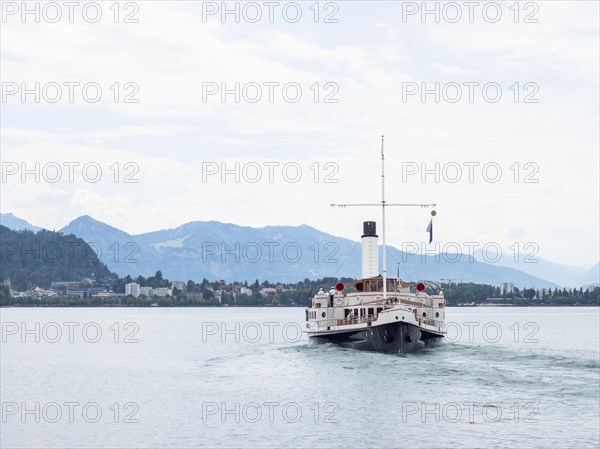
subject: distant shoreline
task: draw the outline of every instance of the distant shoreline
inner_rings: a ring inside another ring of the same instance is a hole
[[[176,309],[181,308],[298,308],[296,309],[306,308],[305,306],[281,305],[274,306],[258,305],[170,305],[166,306],[130,305],[60,305],[53,304],[49,305],[6,305],[0,306],[0,309],[9,308],[126,308],[130,309],[143,308],[157,309],[162,308],[172,308]],[[458,305],[446,306],[446,308],[476,308],[499,307],[518,307],[522,308],[535,307],[600,307],[600,304],[573,304],[569,305],[563,304],[480,304],[476,305],[468,305],[460,306]]]

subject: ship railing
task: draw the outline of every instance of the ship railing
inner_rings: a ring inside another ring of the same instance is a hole
[[[400,300],[401,305],[402,304],[409,305],[413,307],[420,307],[418,308],[425,307],[430,307],[430,305],[423,301],[412,301],[408,299],[402,298]]]
[[[438,320],[428,319],[423,318],[417,316],[416,318],[419,325],[425,324],[434,327],[439,331],[443,331],[443,322]]]
[[[373,315],[368,315],[360,317],[340,319],[337,320],[337,325],[347,325],[360,324],[364,323],[371,324],[372,322],[377,320],[377,314]]]
[[[328,319],[324,320],[320,320],[316,321],[316,326],[318,330],[323,329],[329,330],[333,330],[339,325],[338,322],[340,320],[331,319]]]

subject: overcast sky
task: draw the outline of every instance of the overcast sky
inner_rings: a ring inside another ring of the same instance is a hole
[[[265,3],[240,4],[239,24],[234,14],[220,16],[221,3],[201,3],[148,1],[120,5],[118,18],[108,2],[99,4],[102,15],[96,23],[94,7],[74,9],[70,24],[68,8],[41,7],[39,24],[33,15],[21,16],[21,2],[3,2],[1,37],[2,121],[1,126],[2,178],[1,208],[44,228],[59,228],[84,213],[133,234],[174,227],[193,220],[215,220],[249,226],[306,224],[335,235],[359,239],[364,219],[380,220],[376,208],[332,209],[330,203],[380,201],[380,135],[386,134],[387,199],[391,202],[435,202],[434,239],[442,246],[450,242],[498,243],[505,254],[532,241],[539,249],[538,256],[562,263],[587,267],[599,260],[599,199],[598,1],[547,1],[522,3],[516,8],[504,2],[499,17],[495,6],[482,2],[470,12],[468,5],[428,2],[430,9],[440,8],[439,24],[434,14],[421,16],[421,2],[328,2],[275,5],[271,12]],[[389,243],[401,248],[403,241],[426,243],[429,210],[398,208],[389,210]],[[221,179],[222,164],[235,172],[238,163],[239,183],[232,173]],[[235,91],[239,82],[239,103],[232,92],[221,98],[222,87]],[[40,98],[31,93],[23,96],[23,88],[35,90],[38,82]],[[75,163],[72,183],[67,163]],[[22,179],[22,168],[34,171]],[[74,82],[71,100],[67,83]],[[422,179],[423,167],[432,172]],[[432,91],[422,98],[423,87]]]

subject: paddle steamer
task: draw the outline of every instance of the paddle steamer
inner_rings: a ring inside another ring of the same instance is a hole
[[[331,342],[354,349],[384,352],[412,352],[417,351],[432,343],[440,341],[444,337],[445,301],[443,291],[434,283],[428,282],[406,283],[397,278],[388,278],[386,267],[385,216],[386,206],[410,206],[431,207],[435,204],[391,204],[385,202],[385,179],[383,141],[382,137],[381,157],[382,163],[382,200],[379,205],[382,209],[382,253],[383,271],[379,273],[379,247],[375,221],[363,222],[362,248],[362,279],[349,283],[339,283],[328,291],[321,289],[314,297],[310,298],[306,313],[306,332],[311,339],[318,342]],[[372,206],[376,204],[351,204],[335,205],[339,207],[358,206]],[[432,236],[432,222],[427,230]]]

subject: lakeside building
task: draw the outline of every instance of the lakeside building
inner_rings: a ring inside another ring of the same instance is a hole
[[[63,289],[69,289],[78,288],[82,282],[78,281],[52,281],[50,287],[50,289],[54,290]]]
[[[510,294],[514,293],[514,283],[512,282],[502,282],[500,286],[500,294],[502,295],[506,294]]]
[[[183,281],[172,281],[171,284],[171,289],[177,288],[178,289],[185,292],[187,284]]]
[[[172,289],[164,287],[155,288],[149,287],[145,287],[145,286],[139,288],[139,294],[148,297],[156,296],[160,297],[171,296],[172,294]]]
[[[125,294],[137,297],[140,295],[140,284],[133,282],[132,282],[125,285]]]
[[[47,290],[39,287],[35,287],[26,291],[18,296],[25,297],[29,297],[35,299],[39,299],[53,297],[58,296],[57,292],[51,289]]]
[[[81,298],[87,296],[87,297],[98,296],[102,293],[106,293],[106,288],[102,287],[89,287],[86,288],[67,289],[66,294],[67,297],[77,297]]]
[[[277,293],[277,289],[275,288],[263,288],[260,290],[260,294],[264,297],[268,297],[267,296],[276,294]]]

